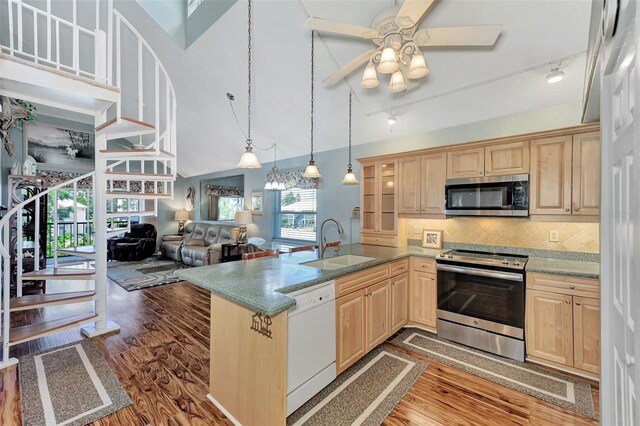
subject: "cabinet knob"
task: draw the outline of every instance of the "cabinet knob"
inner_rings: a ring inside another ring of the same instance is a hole
[[[576,302],[575,304],[576,306],[580,306],[582,304],[580,302]]]
[[[574,210],[575,212],[579,212],[580,210],[580,208],[575,208]]]
[[[416,211],[420,211],[420,209],[416,208]]]
[[[571,300],[569,299],[568,299],[564,301],[568,304],[571,304]]]
[[[574,290],[575,288],[575,286],[569,286],[569,289]]]
[[[482,175],[482,172],[480,170],[479,175]]]
[[[566,212],[570,212],[570,209],[568,208],[565,209]]]

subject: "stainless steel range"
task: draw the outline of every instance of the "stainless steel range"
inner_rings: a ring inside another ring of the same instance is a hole
[[[458,250],[452,250],[440,254],[437,259],[437,299],[438,335],[444,338],[513,359],[524,361],[524,357],[525,267],[528,257],[504,254]]]

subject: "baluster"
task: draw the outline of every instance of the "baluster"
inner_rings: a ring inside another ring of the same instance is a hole
[[[40,203],[41,197],[37,197],[35,200],[35,220],[34,237],[34,271],[40,270]]]
[[[51,59],[51,0],[47,0],[46,6],[47,18],[47,24],[46,29],[47,27],[47,59],[50,63]]]
[[[74,212],[73,219],[74,217],[73,226],[72,239],[74,243],[74,247],[78,247],[78,226],[77,215],[78,211],[77,204],[77,181],[74,181],[73,186],[73,206]]]
[[[142,41],[139,37],[138,40],[138,78],[137,82],[138,86],[138,115],[140,121],[144,121],[143,100],[144,100],[143,95],[144,97],[143,90],[143,58]]]
[[[23,209],[20,207],[16,213],[16,271],[16,293],[17,297],[22,297],[22,284],[23,262],[23,255],[24,257],[23,248]]]
[[[53,248],[54,264],[54,268],[58,268],[58,242],[59,232],[58,225],[59,227],[58,208],[58,191],[57,189],[53,191],[54,198],[53,203],[53,208],[54,228],[53,232],[54,244]]]
[[[60,21],[56,19],[56,66],[57,70],[60,70]]]
[[[167,143],[171,131],[170,98],[170,88],[168,75],[165,74],[165,109],[166,107],[165,116],[165,120],[166,124],[165,129],[165,136],[163,149],[170,152],[170,148]]]
[[[38,40],[38,31],[37,14],[34,10],[33,12],[33,16],[34,36],[34,55],[35,63],[39,63],[39,59],[38,55],[39,51]]]
[[[8,7],[8,11],[9,31],[9,40],[10,54],[14,56],[14,39],[13,18],[13,2],[14,1],[10,0],[7,3]]]
[[[23,52],[23,34],[22,9],[21,0],[16,1],[17,7],[17,13],[18,35],[18,50],[19,52]]]
[[[160,148],[160,92],[159,79],[160,81],[159,74],[159,63],[157,59],[155,61],[154,79],[155,77],[155,140],[159,150]]]
[[[79,32],[77,24],[77,0],[72,0],[72,10],[73,18],[72,16],[73,28],[73,68],[76,74],[79,75]]]
[[[107,80],[109,85],[113,84],[112,76],[113,60],[113,7],[112,0],[108,0],[107,13]]]
[[[116,15],[116,87],[121,88],[121,20],[119,15]],[[117,120],[119,121],[121,117],[121,106],[122,102],[117,102]]]
[[[9,349],[10,311],[10,277],[11,273],[10,268],[10,256],[5,251],[4,256],[4,278],[2,288],[2,305],[3,309],[2,332],[3,358],[3,362],[7,362],[9,358]],[[7,222],[4,227],[4,231],[3,242],[6,248],[10,246],[10,242],[9,227]]]

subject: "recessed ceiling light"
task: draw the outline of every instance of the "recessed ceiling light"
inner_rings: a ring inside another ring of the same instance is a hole
[[[549,84],[553,84],[558,82],[565,78],[565,73],[557,68],[558,67],[551,69],[551,72],[546,76],[546,80]]]
[[[397,123],[397,118],[395,114],[390,114],[387,118],[387,122],[389,125],[393,125]]]

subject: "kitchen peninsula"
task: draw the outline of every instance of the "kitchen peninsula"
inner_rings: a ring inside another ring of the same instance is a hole
[[[335,370],[340,373],[400,328],[410,323],[435,331],[436,292],[435,283],[435,259],[442,251],[412,246],[394,248],[355,244],[342,247],[344,256],[360,256],[372,258],[361,263],[336,269],[325,269],[304,265],[318,259],[315,252],[300,252],[253,260],[220,264],[176,271],[178,277],[211,291],[211,344],[209,397],[225,414],[240,424],[285,424],[287,413],[287,354],[288,310],[295,307],[295,299],[289,294],[336,280],[335,292],[336,302],[335,317],[325,319],[336,328]],[[548,272],[590,278],[598,275],[597,263],[554,260]],[[364,316],[375,315],[380,306],[384,313],[371,325]],[[544,272],[546,263],[542,259],[535,263],[538,272]],[[341,307],[340,300],[351,299]],[[356,331],[349,329],[359,322]],[[374,308],[365,309],[368,303]]]

